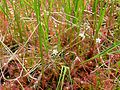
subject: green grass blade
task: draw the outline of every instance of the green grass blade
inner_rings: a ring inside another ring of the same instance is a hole
[[[21,25],[20,14],[20,8],[18,3],[14,4],[13,3],[12,1],[11,3],[13,7],[14,13],[14,15],[16,26],[14,28],[16,29],[14,30],[15,34],[18,34],[19,35],[20,39],[20,42],[23,42],[23,39],[22,34],[23,36],[21,27],[20,23]],[[14,36],[17,38],[18,36]],[[17,28],[15,28],[16,27],[17,25]]]
[[[20,0],[20,3],[21,7],[29,5],[28,6],[33,9],[34,9],[34,7],[32,3],[34,2],[32,1],[34,0],[30,0],[29,2],[26,0]],[[30,2],[30,1],[31,1],[31,5]]]
[[[2,3],[0,4],[0,9],[5,15],[9,19],[8,11],[10,10],[9,10],[6,2],[6,0],[3,0],[3,6]],[[6,7],[4,8],[4,6]],[[5,9],[6,8],[6,9]]]
[[[44,66],[43,53],[43,47],[42,49],[43,41],[42,43],[44,34],[43,29],[41,23],[41,16],[40,9],[41,3],[40,5],[40,0],[34,0],[34,10],[36,15],[37,21],[38,25],[39,23],[38,28],[39,42],[40,51],[40,55],[42,64],[42,73],[44,73],[44,72],[43,69],[44,71]]]
[[[65,9],[65,13],[69,15],[71,14],[71,7],[70,0],[67,0],[66,2]],[[70,16],[66,16],[66,19],[70,21]]]
[[[48,46],[49,38],[48,40],[49,32],[48,22],[49,16],[48,18],[45,11],[44,15],[45,21],[45,29],[46,27],[45,35],[45,39],[44,37],[45,43],[44,42],[46,50],[47,54],[48,52]]]
[[[98,38],[99,31],[102,23],[104,19],[105,11],[106,11],[107,3],[104,8],[101,8],[100,12],[100,16],[99,21],[96,27],[96,31],[94,36],[95,42],[97,37]]]
[[[49,5],[50,9],[49,7],[50,11],[52,11],[53,3],[54,5],[54,0],[49,0],[50,6]]]
[[[48,46],[49,48],[48,44],[49,40],[48,41],[49,29],[48,23],[49,17],[49,12],[46,11],[46,7],[44,3],[45,3],[47,2],[42,2],[41,5],[44,11],[44,20],[43,18],[44,22],[45,25],[43,26],[45,27],[44,36],[44,44],[47,54],[48,52]]]
[[[81,64],[87,63],[88,62],[96,58],[100,58],[99,57],[104,55],[108,53],[112,50],[118,46],[120,46],[120,41],[118,42],[116,42],[111,46],[105,50],[98,54],[87,60],[82,62]]]
[[[97,10],[98,0],[94,0],[93,7],[92,6],[93,17],[93,21],[94,19],[93,24],[94,29],[96,26],[96,14],[97,14],[96,10],[97,12],[96,8]]]
[[[84,10],[85,8],[83,0],[80,0],[80,10],[81,8],[79,18],[80,19],[80,23],[82,23],[83,19]]]
[[[62,66],[60,75],[59,79],[56,90],[62,90],[64,82],[65,76],[68,69],[69,77],[72,85],[72,79],[71,79],[69,67],[63,66]]]
[[[120,50],[115,51],[109,53],[111,54],[117,54],[115,53],[120,54]]]
[[[74,0],[73,2],[74,6],[75,10],[74,8],[74,13],[76,18],[74,18],[73,22],[75,25],[77,21],[76,20],[77,16],[78,17],[79,10],[78,12],[79,8],[78,5],[79,7],[79,0]]]
[[[36,14],[37,22],[39,24],[38,28],[39,38],[40,49],[41,55],[40,53],[41,58],[43,58],[42,49],[42,40],[43,32],[41,22],[40,16],[41,18],[40,11],[40,0],[34,0],[34,10]]]
[[[8,19],[9,17],[9,16],[5,11],[1,5],[0,6],[0,10],[5,14]]]
[[[6,0],[3,0],[3,1],[5,8],[6,9],[4,9],[7,15],[9,16],[9,10]]]
[[[61,73],[59,79],[56,90],[59,90],[60,82],[62,78],[63,70],[64,68],[62,66]]]

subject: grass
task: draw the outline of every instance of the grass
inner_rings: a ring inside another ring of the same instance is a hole
[[[44,33],[41,23],[41,14],[40,9],[41,5],[40,2],[41,4],[40,0],[34,0],[34,8],[36,15],[38,26],[38,33],[39,37],[37,38],[39,38],[39,42],[40,54],[42,65],[42,73],[44,73],[43,68],[44,70],[44,65],[43,52],[43,47],[42,49],[43,41],[42,43],[43,39]]]
[[[63,86],[66,73],[68,71],[69,78],[72,85],[71,75],[70,77],[70,71],[69,67],[63,66],[62,66],[60,75],[59,79],[56,90],[62,90]]]
[[[104,17],[107,5],[106,3],[105,7],[101,7],[100,12],[100,17],[98,23],[96,27],[95,36],[94,35],[95,40],[97,40],[95,39],[99,37],[98,36],[102,22],[103,22]],[[96,13],[95,15],[96,18]],[[95,13],[97,12],[93,12]],[[95,6],[96,8],[96,5]],[[96,21],[96,20],[95,19],[95,21]]]
[[[0,7],[2,11],[3,13],[4,11],[4,13],[7,17],[8,18],[9,18],[8,14],[9,10],[7,5],[6,0],[3,0],[3,2],[4,6],[2,7],[1,5]],[[4,8],[6,9],[3,9]]]
[[[45,90],[108,90],[118,90],[120,87],[120,77],[119,72],[120,64],[119,60],[120,60],[120,24],[120,7],[119,0],[16,0],[2,0],[0,3],[0,67],[0,89],[5,90],[13,89],[20,90],[28,90],[26,89],[32,90],[36,89]]]
[[[96,58],[100,58],[99,57],[109,53],[110,52],[111,53],[113,53],[109,51],[111,51],[115,48],[119,46],[120,46],[120,42],[117,42],[113,43],[113,45],[103,51],[98,54],[87,60],[82,62],[81,64],[83,64]],[[119,53],[119,49],[118,51],[115,51]]]

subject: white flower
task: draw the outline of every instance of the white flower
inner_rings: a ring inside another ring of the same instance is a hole
[[[13,3],[15,3],[15,0],[13,0]]]
[[[55,27],[57,27],[57,24],[55,24]]]
[[[84,40],[85,36],[84,33],[79,33],[79,36],[83,38]]]
[[[99,39],[98,37],[96,40],[96,43],[100,43],[101,41],[100,37]]]
[[[54,49],[52,53],[52,55],[56,56],[58,54],[58,50],[56,49]]]
[[[4,67],[6,64],[8,63],[4,63]]]

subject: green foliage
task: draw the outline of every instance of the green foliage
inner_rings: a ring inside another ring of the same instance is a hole
[[[69,67],[63,66],[62,66],[60,75],[59,79],[56,90],[62,90],[65,78],[65,76],[67,73],[68,70],[68,76],[70,80],[70,81],[72,85],[72,80],[70,75],[70,71]]]

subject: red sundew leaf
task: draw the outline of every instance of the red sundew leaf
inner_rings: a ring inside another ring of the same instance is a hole
[[[56,85],[57,85],[56,81],[52,81],[52,84],[53,90],[56,90]]]
[[[116,59],[120,59],[120,54],[115,54],[114,57]]]
[[[4,42],[6,45],[10,44],[13,40],[13,38],[11,34],[7,34],[5,38]]]
[[[0,32],[3,34],[5,34],[7,30],[8,26],[8,22],[7,19],[6,19],[4,14],[0,11],[0,21],[2,21],[2,23],[0,25]]]
[[[73,79],[76,83],[80,85],[81,79],[79,78],[74,77],[74,79]]]
[[[92,11],[92,7],[89,5],[88,4],[87,9],[88,11]]]
[[[27,90],[33,90],[33,89],[27,86],[26,85],[24,89]]]
[[[62,89],[64,90],[71,90],[70,87],[67,86]]]
[[[78,68],[75,68],[71,70],[71,76],[74,77],[72,76],[77,77],[77,74]]]
[[[47,85],[47,83],[44,77],[42,79],[42,89],[44,90],[46,85]]]
[[[79,57],[76,57],[74,61],[71,66],[71,68],[72,70],[77,67],[79,67],[80,69],[81,65],[80,66],[81,62],[81,61]]]
[[[105,38],[106,38],[106,37],[108,33],[108,29],[105,27],[101,27],[100,30],[102,34],[102,37]]]
[[[20,79],[19,77],[19,82],[23,83],[23,86],[26,85],[24,86],[29,85],[29,82],[27,77],[21,77]]]
[[[104,90],[113,90],[113,81],[110,79],[106,79],[104,82]]]
[[[47,76],[44,76],[44,78],[47,82],[48,81],[51,79],[52,74],[51,74]]]
[[[110,58],[112,62],[115,62],[120,60],[120,54],[113,54],[109,56],[111,57]]]
[[[106,27],[110,27],[108,28],[113,29],[115,25],[115,17],[113,16],[109,17],[107,17],[106,20]]]
[[[77,84],[73,84],[73,90],[78,90],[78,88],[79,88]]]
[[[10,75],[10,76],[14,76],[14,73],[15,67],[11,65],[7,66],[9,67],[8,70],[8,71]]]
[[[63,88],[63,90],[71,90],[71,87],[69,82],[65,82]]]
[[[96,87],[97,83],[97,78],[95,74],[90,74],[88,77],[88,78],[92,83],[94,85],[94,89]]]
[[[6,81],[3,87],[3,89],[0,89],[1,90],[19,90],[19,84],[14,83],[10,82],[8,82]]]
[[[4,90],[5,89],[0,83],[0,90]]]
[[[22,69],[22,67],[18,62],[17,66],[20,72]]]
[[[10,89],[14,90],[18,90],[20,89],[16,86],[18,85],[15,85],[10,88]]]

